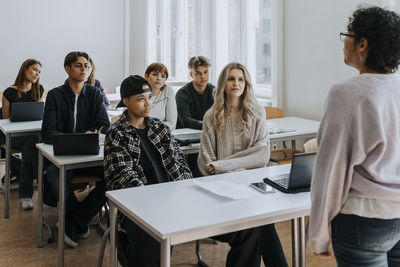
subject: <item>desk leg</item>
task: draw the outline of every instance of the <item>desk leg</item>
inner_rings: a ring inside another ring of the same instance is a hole
[[[299,266],[301,267],[305,267],[306,265],[306,248],[305,235],[306,237],[305,228],[305,217],[300,217],[299,220],[299,240],[298,238],[299,244],[299,249],[300,249],[298,257],[299,257]]]
[[[161,241],[161,267],[170,267],[170,263],[171,247],[170,239],[165,239]]]
[[[296,140],[291,140],[292,149],[295,150],[296,148]]]
[[[305,267],[306,265],[306,244],[305,221],[305,217],[300,217],[291,220],[292,224],[292,266],[295,267]]]
[[[59,169],[59,193],[58,214],[58,265],[59,267],[63,267],[64,265],[64,244],[65,222],[65,191],[66,183],[65,179],[66,173],[65,166],[61,165]]]
[[[299,267],[299,244],[298,240],[299,234],[299,230],[298,218],[295,218],[291,220],[292,234],[292,266],[295,267]]]
[[[110,255],[111,259],[110,260],[110,266],[112,267],[116,267],[118,266],[117,253],[116,239],[117,229],[117,209],[113,203],[112,201],[109,201],[110,225],[110,250],[111,248]]]
[[[5,218],[9,218],[9,213],[10,193],[10,169],[11,159],[10,154],[11,142],[11,138],[10,134],[6,134],[6,144],[5,142],[6,148],[6,164],[5,183],[5,199],[4,216]]]
[[[42,153],[39,149],[38,152],[38,206],[38,226],[37,224],[38,234],[37,247],[42,249],[43,245],[43,157]]]

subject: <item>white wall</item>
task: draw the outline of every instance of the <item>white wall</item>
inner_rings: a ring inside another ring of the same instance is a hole
[[[7,1],[1,0],[0,6],[0,92],[13,83],[23,61],[28,58],[38,59],[43,65],[41,81],[45,88],[53,88],[62,84],[67,76],[63,67],[64,58],[68,52],[76,50],[87,52],[93,59],[96,65],[96,77],[102,82],[103,86],[108,88],[112,91],[123,80],[124,62],[124,25],[125,21],[124,0],[75,0],[61,1],[47,0],[33,1],[29,0]]]
[[[148,8],[150,4],[154,5],[154,1],[149,1],[131,1],[130,4],[131,15],[130,22],[130,74],[135,74],[143,76],[146,68],[148,64],[146,55],[148,47],[147,45],[148,41],[147,30],[147,20],[155,21],[155,18],[147,18]],[[153,42],[150,47],[155,47]],[[153,5],[152,8],[156,8]]]
[[[283,41],[284,45],[283,56],[283,108],[286,116],[298,116],[320,120],[324,102],[330,87],[336,82],[357,74],[356,70],[347,66],[343,62],[343,46],[339,39],[339,32],[345,32],[348,19],[357,6],[363,3],[379,5],[383,2],[377,0],[359,1],[339,0],[331,1],[309,0],[284,0],[283,13]],[[387,0],[382,3],[386,5]]]

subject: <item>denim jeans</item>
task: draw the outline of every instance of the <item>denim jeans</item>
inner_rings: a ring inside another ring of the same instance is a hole
[[[385,219],[367,218],[354,215],[339,214],[331,221],[332,233],[332,240],[333,248],[338,267],[353,267],[357,266],[370,267],[395,267],[400,266],[400,219]]]
[[[38,135],[32,135],[28,136],[13,137],[11,140],[11,147],[21,149],[22,153],[22,163],[19,180],[19,198],[32,198],[33,192],[33,179],[37,179],[38,169],[38,152],[36,146],[40,139]]]

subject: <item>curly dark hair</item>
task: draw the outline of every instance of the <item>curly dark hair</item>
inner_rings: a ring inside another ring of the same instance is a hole
[[[395,12],[376,7],[370,7],[368,8],[361,8],[355,11],[351,17],[349,17],[349,23],[347,27],[348,32],[354,33],[355,37],[355,45],[359,44],[361,38],[365,38],[368,42],[368,53],[365,64],[366,67],[379,73],[392,73],[396,71],[400,62],[400,17]]]

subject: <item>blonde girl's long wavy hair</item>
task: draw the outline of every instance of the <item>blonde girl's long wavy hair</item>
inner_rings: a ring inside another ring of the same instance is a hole
[[[222,131],[225,130],[225,126],[227,114],[228,107],[226,94],[225,89],[227,82],[229,72],[233,69],[239,69],[243,72],[245,80],[245,87],[243,93],[240,98],[240,116],[241,128],[246,136],[250,136],[250,130],[252,126],[252,122],[255,117],[261,116],[260,109],[258,105],[253,91],[251,79],[249,74],[245,66],[237,62],[233,62],[226,65],[221,72],[218,81],[217,87],[214,94],[214,104],[212,108],[212,115],[211,117],[214,125],[216,125],[218,129]]]

